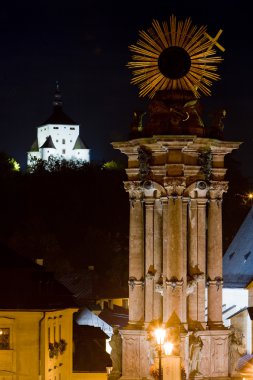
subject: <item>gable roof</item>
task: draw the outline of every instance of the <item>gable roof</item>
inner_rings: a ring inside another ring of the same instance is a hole
[[[39,148],[51,148],[56,149],[51,136],[50,134],[46,139],[46,140],[42,146]]]
[[[40,125],[54,124],[73,125],[79,125],[74,121],[67,115],[66,115],[61,106],[57,105],[55,107],[54,105],[53,111],[49,118],[43,123]]]
[[[30,152],[39,152],[38,140],[36,137],[36,139],[33,143],[30,149]]]
[[[73,148],[73,150],[80,149],[87,149],[87,148],[80,137],[81,136],[78,136]]]
[[[234,238],[224,255],[223,260],[223,275],[224,287],[245,287],[253,278],[253,206],[248,213],[246,217]]]

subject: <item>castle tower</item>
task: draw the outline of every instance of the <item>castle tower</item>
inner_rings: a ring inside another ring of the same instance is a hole
[[[31,167],[37,163],[35,162],[39,159],[46,161],[51,157],[56,159],[77,162],[77,163],[90,161],[90,149],[87,148],[79,136],[79,130],[80,126],[64,113],[63,109],[62,98],[58,83],[57,81],[53,102],[53,111],[49,119],[37,128],[37,137],[30,150],[27,155],[27,165]]]
[[[209,94],[208,83],[219,78],[213,71],[220,58],[215,56],[214,45],[217,41],[209,37],[204,27],[196,31],[189,20],[177,26],[176,19],[172,16],[169,28],[154,21],[153,32],[140,33],[142,40],[129,48],[136,54],[128,65],[134,70],[133,82],[140,85],[140,95],[149,95],[151,99],[148,107],[146,124],[131,131],[131,140],[112,143],[114,148],[119,150],[128,157],[128,167],[126,171],[128,178],[124,185],[130,200],[129,263],[129,322],[127,327],[121,330],[123,341],[122,379],[150,378],[149,369],[154,360],[152,330],[160,324],[166,329],[168,337],[174,344],[174,354],[180,356],[186,378],[225,378],[229,377],[228,342],[229,332],[222,323],[222,197],[229,187],[225,177],[224,157],[241,144],[222,140],[224,111],[219,111],[207,125],[204,119],[198,91]]]

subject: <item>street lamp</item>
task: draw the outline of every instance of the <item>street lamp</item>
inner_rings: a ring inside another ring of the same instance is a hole
[[[165,329],[161,328],[159,328],[154,331],[158,347],[158,351],[159,365],[159,380],[162,380],[162,367],[161,363],[162,355],[162,345],[163,345],[166,333]]]

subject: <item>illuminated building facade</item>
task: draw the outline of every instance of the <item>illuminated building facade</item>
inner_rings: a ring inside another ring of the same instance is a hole
[[[42,124],[41,126],[37,127],[37,137],[30,150],[27,155],[27,165],[32,166],[38,160],[48,161],[49,157],[57,159],[71,161],[79,163],[88,162],[90,161],[90,149],[87,148],[80,137],[79,132],[80,126],[76,123],[64,113],[62,107],[61,94],[59,90],[59,85],[57,85],[53,103],[53,112],[49,119]]]

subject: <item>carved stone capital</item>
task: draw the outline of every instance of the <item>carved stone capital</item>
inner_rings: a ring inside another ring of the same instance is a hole
[[[139,200],[143,199],[144,191],[143,192],[143,187],[141,181],[125,181],[124,184],[124,188],[129,194],[130,201],[131,200]]]
[[[217,276],[213,279],[208,278],[207,281],[207,286],[216,286],[217,290],[218,291],[221,286],[222,288],[223,284],[223,278],[219,276]]]
[[[165,177],[164,180],[164,186],[166,190],[168,196],[174,197],[181,196],[183,193],[186,187],[186,181],[184,177]]]
[[[182,289],[183,283],[183,279],[179,280],[175,277],[172,277],[170,280],[166,279],[165,284],[166,284],[166,288],[169,287],[173,288],[171,289],[173,290],[178,287],[180,288],[181,287]]]
[[[135,287],[142,287],[143,290],[144,287],[144,281],[143,279],[139,280],[138,280],[134,277],[130,277],[128,283],[128,284],[133,291]]]
[[[222,199],[223,193],[228,191],[228,181],[210,181],[210,185],[209,190],[210,198],[213,199]]]

